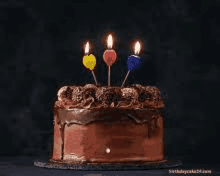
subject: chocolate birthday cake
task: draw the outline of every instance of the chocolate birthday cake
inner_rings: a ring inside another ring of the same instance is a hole
[[[160,161],[164,160],[164,130],[163,121],[164,119],[162,111],[164,108],[164,102],[161,97],[159,88],[151,86],[133,85],[130,87],[101,87],[90,84],[83,86],[64,86],[58,91],[57,98],[54,104],[54,118],[53,123],[54,127],[53,140],[53,148],[50,161],[58,161],[62,163],[84,164],[89,163],[126,163],[145,162]]]

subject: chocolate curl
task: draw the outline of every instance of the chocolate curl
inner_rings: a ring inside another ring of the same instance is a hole
[[[125,101],[120,101],[118,105],[118,107],[125,108],[134,108],[134,107],[138,108],[138,103],[140,107],[140,105],[138,101],[138,93],[135,89],[131,88],[122,88],[121,90],[122,94],[122,97]],[[126,102],[126,98],[130,103],[128,105]],[[137,104],[136,105],[136,106],[133,105]],[[122,105],[125,104],[127,105]]]
[[[60,88],[57,94],[58,100],[61,101],[62,101],[62,93],[66,91],[68,87],[69,86],[65,86],[61,88]]]

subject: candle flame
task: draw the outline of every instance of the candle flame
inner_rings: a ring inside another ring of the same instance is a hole
[[[89,52],[89,42],[87,42],[85,49],[85,54],[88,54]]]
[[[138,55],[140,51],[141,46],[139,40],[137,43],[136,41],[135,48],[135,54],[137,54]]]
[[[108,48],[112,48],[113,43],[113,39],[111,33],[108,37],[108,42],[107,40],[108,46]]]

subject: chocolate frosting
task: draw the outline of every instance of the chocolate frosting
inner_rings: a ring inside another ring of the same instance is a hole
[[[113,111],[109,109],[103,109],[103,108],[98,110],[94,109],[90,110],[86,109],[62,110],[59,110],[58,121],[58,123],[61,127],[66,124],[69,125],[73,123],[84,125],[85,125],[93,121],[101,121],[106,122],[121,121],[121,118],[126,117],[127,119],[131,119],[133,121],[138,124],[146,122],[150,123],[152,119],[162,117],[162,113],[157,110],[127,110]]]
[[[78,109],[97,109],[101,108],[120,109],[163,109],[164,107],[164,103],[161,98],[159,89],[155,87],[151,86],[144,86],[137,84],[133,85],[130,87],[122,87],[124,88],[118,87],[98,87],[92,84],[88,84],[84,86],[65,86],[60,89],[57,94],[57,100],[54,108],[57,110],[65,109],[69,110]]]

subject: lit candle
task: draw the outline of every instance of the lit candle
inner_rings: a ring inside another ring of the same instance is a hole
[[[123,87],[125,82],[126,81],[128,76],[131,70],[132,71],[133,71],[139,68],[141,64],[142,59],[138,56],[139,52],[140,52],[141,46],[139,41],[137,41],[135,45],[135,52],[134,50],[135,55],[132,55],[127,58],[127,67],[128,71],[126,76],[123,82],[121,87]]]
[[[85,56],[83,58],[83,64],[86,68],[90,69],[93,75],[96,85],[98,84],[94,73],[93,70],[95,68],[96,64],[96,59],[94,55],[92,54],[88,55],[89,51],[89,42],[87,42],[85,49]]]
[[[108,45],[108,49],[104,51],[103,55],[103,59],[106,64],[107,64],[108,68],[108,86],[110,86],[110,68],[113,63],[115,63],[117,56],[115,50],[112,49],[113,43],[113,39],[111,33],[108,37],[107,43]]]

